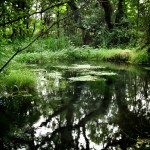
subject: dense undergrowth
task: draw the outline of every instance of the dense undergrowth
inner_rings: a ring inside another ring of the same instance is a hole
[[[104,48],[98,47],[100,48],[94,48],[87,46],[76,47],[69,44],[63,44],[58,48],[57,49],[58,46],[55,47],[52,43],[47,42],[47,44],[43,42],[43,43],[38,44],[38,40],[36,43],[31,46],[28,50],[22,53],[15,58],[15,61],[19,62],[30,63],[43,63],[48,62],[54,60],[94,60],[105,61],[118,62],[122,62],[134,64],[149,64],[149,59],[148,55],[147,50],[146,48],[141,51],[137,51],[136,48],[123,48],[125,49],[119,48],[109,48],[111,49]]]
[[[147,46],[146,48],[141,50],[137,50],[137,47],[120,48],[119,46],[114,48],[109,48],[109,49],[104,46],[104,47],[93,48],[89,46],[81,45],[83,46],[75,46],[70,42],[68,38],[64,37],[58,38],[51,37],[47,37],[45,38],[41,38],[36,41],[30,46],[25,50],[18,54],[15,58],[12,63],[16,62],[21,63],[42,63],[53,60],[65,60],[63,59],[70,60],[98,60],[103,61],[122,62],[138,64],[149,64],[149,57],[147,51]],[[27,46],[32,40],[33,39],[28,38],[24,39],[20,39],[16,39],[1,45],[0,50],[0,65],[3,65],[17,50]]]
[[[100,61],[119,62],[135,64],[149,64],[149,57],[147,51],[147,46],[146,48],[142,50],[138,50],[135,48],[103,48],[101,47],[97,48],[93,48],[89,46],[85,46],[85,45],[79,47],[75,46],[69,42],[67,38],[61,37],[63,38],[58,39],[54,38],[46,38],[40,39],[36,41],[30,46],[25,50],[18,54],[11,62],[8,67],[5,68],[3,72],[4,74],[0,74],[0,78],[2,79],[0,84],[0,88],[1,92],[6,90],[11,92],[12,93],[18,91],[35,91],[35,84],[37,83],[37,79],[36,75],[27,68],[26,64],[32,64],[34,63],[39,64],[43,64],[49,62],[56,61],[54,60],[61,61],[73,61],[79,60],[88,61],[93,60]],[[10,57],[19,49],[23,48],[24,47],[30,43],[31,39],[20,40],[16,39],[17,40],[11,41],[11,42],[1,46],[0,49],[0,60],[1,58],[0,64],[1,66],[5,64]]]
[[[113,48],[105,48],[103,47],[93,48],[89,46],[81,45],[83,46],[75,46],[65,37],[57,38],[51,37],[47,37],[45,38],[41,38],[36,41],[30,46],[25,50],[18,54],[15,58],[11,63],[13,64],[14,62],[21,63],[43,63],[56,60],[96,60],[103,61],[122,62],[136,64],[149,64],[149,57],[147,51],[147,46],[146,48],[141,50],[136,50],[138,49],[134,47],[122,48],[117,47]],[[19,49],[28,45],[32,39],[27,38],[25,39],[16,39],[4,45],[4,43],[0,48],[0,57],[1,61],[0,64],[1,66]]]

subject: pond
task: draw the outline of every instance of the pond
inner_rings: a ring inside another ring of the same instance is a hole
[[[17,150],[110,150],[142,149],[140,150],[150,149],[150,71],[148,68],[125,65],[120,65],[98,62],[75,62],[71,63],[51,63],[38,67],[34,66],[28,66],[38,77],[38,85],[34,93],[0,96],[0,149]]]

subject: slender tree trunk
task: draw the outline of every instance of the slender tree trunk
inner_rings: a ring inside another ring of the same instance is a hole
[[[111,4],[109,0],[98,0],[98,2],[100,2],[104,10],[105,14],[105,20],[109,30],[110,30],[114,27],[113,26],[111,19],[112,13],[112,9]]]
[[[89,31],[84,28],[82,24],[81,17],[81,15],[78,8],[77,3],[76,5],[75,0],[70,0],[68,3],[68,4],[73,12],[74,16],[73,15],[74,19],[74,20],[76,24],[77,28],[81,29],[82,31],[82,40],[84,44],[88,44],[90,42],[86,42],[89,41],[86,39],[89,39]]]
[[[83,28],[81,21],[81,17],[78,7],[75,2],[74,0],[70,0],[68,3],[68,4],[73,12],[74,16],[74,19],[77,24],[77,25],[79,28]]]
[[[56,8],[58,9],[57,12],[57,36],[59,39],[60,35],[60,22],[58,21],[60,18],[59,6]],[[59,2],[59,1],[58,0],[58,2]]]
[[[139,13],[140,0],[137,0],[137,12],[138,10],[137,15],[137,32],[138,34],[139,26],[139,15],[140,11]]]
[[[3,35],[2,35],[5,39],[6,35],[6,31],[5,18],[5,14],[6,12],[4,4],[2,5],[3,9],[1,17],[1,19],[4,25],[2,27]],[[3,16],[3,14],[4,14],[4,15]]]
[[[115,22],[116,24],[120,24],[124,16],[124,0],[120,0],[118,1],[118,5],[117,12]]]
[[[84,45],[87,45],[91,43],[92,41],[88,30],[84,29],[82,29],[82,40]]]

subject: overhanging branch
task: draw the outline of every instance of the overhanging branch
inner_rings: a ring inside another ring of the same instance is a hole
[[[11,24],[20,20],[21,19],[25,18],[23,17],[28,17],[32,16],[36,14],[40,14],[46,12],[48,10],[52,9],[52,8],[60,6],[68,3],[70,1],[66,1],[66,2],[59,3],[46,8],[46,9],[36,12],[34,12],[30,14],[25,14],[21,16],[18,17],[18,18],[11,20],[8,21],[4,23],[0,23],[0,26],[3,26]]]
[[[70,16],[71,14],[59,20],[54,22],[50,27],[43,32],[41,33],[34,39],[26,46],[22,48],[17,50],[9,59],[0,69],[0,72],[2,72],[6,66],[10,63],[12,59],[20,53],[25,50],[30,46],[38,39],[42,36],[47,34],[50,29],[59,22],[64,20]]]

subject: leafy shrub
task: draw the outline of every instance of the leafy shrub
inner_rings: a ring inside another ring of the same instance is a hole
[[[131,40],[134,35],[134,33],[133,33],[129,30],[125,28],[121,29],[123,28],[119,29],[120,28],[115,28],[110,32],[111,31],[106,31],[105,27],[104,30],[102,27],[101,31],[98,31],[96,35],[95,33],[93,39],[94,43],[98,43],[100,44],[95,46],[99,46],[104,48],[119,47],[127,47],[131,41]]]

